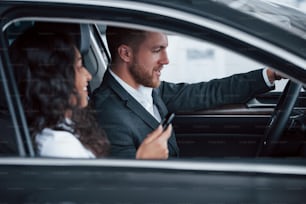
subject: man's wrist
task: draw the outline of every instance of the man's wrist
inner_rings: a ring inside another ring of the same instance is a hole
[[[268,68],[264,68],[262,72],[263,76],[265,82],[268,87],[273,87],[274,85],[274,80],[275,82],[274,78],[274,74],[273,71]],[[270,72],[271,71],[273,72]]]
[[[276,73],[270,69],[268,67],[267,70],[266,70],[268,78],[270,83],[273,84],[276,79]]]

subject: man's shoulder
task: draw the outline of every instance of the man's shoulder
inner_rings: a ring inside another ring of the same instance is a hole
[[[91,99],[95,105],[97,103],[102,103],[108,99],[112,94],[113,96],[113,92],[110,88],[103,86],[101,86],[99,87],[93,91],[93,93]]]

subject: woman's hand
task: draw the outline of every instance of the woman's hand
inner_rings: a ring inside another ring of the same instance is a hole
[[[172,130],[172,125],[169,125],[167,129],[164,132],[162,127],[161,124],[158,128],[149,134],[147,136],[142,143],[138,149],[136,153],[136,159],[167,159],[169,155],[168,144],[168,139],[170,138]]]

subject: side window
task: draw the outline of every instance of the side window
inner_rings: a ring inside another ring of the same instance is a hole
[[[0,128],[1,132],[0,137],[0,157],[5,156],[9,156],[18,155],[17,143],[16,142],[15,132],[12,120],[10,113],[8,109],[7,99],[6,98],[7,96],[4,91],[4,82],[3,77],[4,76],[0,75],[0,95],[1,93],[0,102]],[[1,62],[0,61],[0,66],[2,66]]]
[[[185,82],[192,83],[202,81],[208,81],[217,78],[221,78],[235,74],[242,73],[266,67],[265,65],[231,51],[207,42],[170,34],[168,37],[169,45],[167,49],[170,63],[164,67],[162,75],[162,80],[173,82],[175,83],[180,82]],[[276,81],[276,89],[273,91],[282,91],[286,80]]]
[[[5,32],[6,35],[9,43],[10,44],[12,44],[15,39],[20,35],[27,29],[32,26],[33,26],[34,22],[35,21],[19,21],[12,23],[7,29]]]
[[[33,155],[33,151],[32,147],[30,143],[30,139],[29,134],[25,133],[27,128],[22,117],[19,117],[23,114],[16,109],[21,107],[14,102],[16,97],[17,96],[13,95],[12,88],[8,88],[10,93],[6,93],[5,90],[6,86],[11,83],[10,79],[2,73],[0,75],[0,96],[1,94],[0,103],[0,128],[1,132],[0,137],[0,156],[23,156],[27,154],[31,156]],[[23,32],[29,28],[34,25],[34,21],[16,21],[8,26],[4,32],[7,41],[9,47]],[[9,67],[4,66],[3,69],[7,69]],[[9,98],[12,100],[8,103]],[[0,61],[0,67],[2,64]],[[8,73],[8,70],[4,71]],[[18,126],[16,125],[18,122]]]

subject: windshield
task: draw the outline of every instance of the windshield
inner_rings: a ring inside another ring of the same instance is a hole
[[[301,37],[306,39],[306,13],[304,13],[299,10],[276,3],[271,1],[265,0],[214,0],[220,3],[224,4],[232,8],[251,15],[255,17],[263,20],[273,24],[284,29]]]

